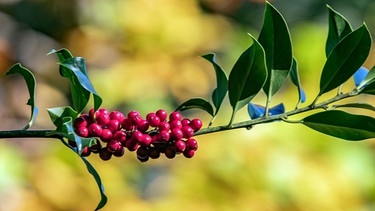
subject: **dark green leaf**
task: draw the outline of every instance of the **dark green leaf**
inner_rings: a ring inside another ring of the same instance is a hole
[[[34,76],[32,72],[19,64],[15,64],[10,68],[6,74],[7,75],[15,74],[19,74],[24,78],[25,82],[26,82],[30,97],[27,103],[31,108],[31,114],[30,119],[28,123],[23,129],[26,130],[31,127],[38,113],[38,109],[35,104],[35,97],[36,81]]]
[[[320,82],[320,91],[319,96],[339,86],[346,81],[359,69],[366,59],[370,51],[372,41],[371,40],[371,36],[365,24],[356,30],[350,33],[346,36],[337,44],[329,55],[323,69]]]
[[[306,98],[305,93],[301,86],[298,70],[298,64],[295,58],[293,58],[293,64],[290,73],[290,77],[293,84],[298,88],[299,98],[298,102],[296,107],[300,106],[298,105],[306,101]]]
[[[206,100],[202,98],[193,98],[181,104],[176,110],[177,111],[182,111],[194,108],[202,109],[203,110],[210,114],[211,116],[215,116],[214,115],[213,109],[210,103]]]
[[[216,62],[215,55],[213,54],[208,54],[201,56],[205,59],[212,63],[213,66],[215,70],[216,76],[217,86],[214,90],[212,94],[212,100],[216,110],[214,114],[216,115],[217,114],[226,95],[228,90],[228,79],[226,74],[223,70]]]
[[[95,169],[85,158],[80,156],[80,157],[85,164],[89,172],[94,178],[99,188],[101,199],[96,208],[95,211],[100,209],[104,207],[106,205],[107,201],[107,197],[105,194],[104,187],[102,183],[101,179],[99,175]],[[76,152],[76,151],[63,140],[61,140],[62,143],[69,148]]]
[[[265,62],[265,55],[264,51],[262,47],[257,40],[252,37],[253,43],[248,49],[243,52],[235,64],[229,76],[228,85],[228,92],[230,103],[233,109],[232,117],[232,121],[236,112],[241,108],[249,103],[252,98],[261,90],[267,78],[267,72]]]
[[[56,127],[61,127],[62,123],[63,123],[62,119],[65,117],[72,117],[74,120],[77,116],[78,118],[78,113],[73,109],[71,107],[67,106],[68,107],[59,107],[51,108],[47,109],[48,112],[50,116],[50,118]]]
[[[352,28],[347,20],[340,14],[334,10],[329,6],[327,6],[328,10],[329,10],[328,17],[329,26],[328,35],[326,42],[326,57],[328,57],[332,50],[345,36],[351,32],[352,32]]]
[[[51,51],[57,54],[60,62],[60,74],[64,77],[68,78],[71,83],[71,91],[75,109],[80,113],[86,106],[88,102],[90,97],[90,93],[92,93],[94,98],[94,109],[96,110],[101,106],[102,100],[95,90],[88,77],[87,71],[86,70],[86,66],[83,58],[77,57],[71,57],[70,52],[64,49],[57,51]]]
[[[360,90],[365,87],[369,86],[375,82],[375,67],[373,67],[368,73],[364,79],[359,85],[357,88]],[[372,89],[372,87],[368,87],[365,92],[365,90],[360,91],[365,93],[368,92],[370,90],[375,89],[375,85],[374,84]],[[375,94],[375,91],[374,92]]]
[[[303,119],[303,124],[313,129],[322,133],[343,139],[356,141],[375,137],[375,119],[369,116],[357,115],[350,114],[343,111],[330,110],[314,114]]]
[[[365,109],[373,111],[375,111],[375,107],[369,104],[365,103],[347,103],[349,104],[337,105],[332,105],[333,109],[338,108],[358,108]]]
[[[264,22],[258,40],[264,49],[266,57],[266,61],[268,76],[266,83],[263,87],[263,89],[269,98],[275,94],[279,90],[283,84],[291,68],[293,56],[292,55],[292,47],[290,35],[289,30],[285,21],[283,17],[271,4],[267,2],[264,17]]]

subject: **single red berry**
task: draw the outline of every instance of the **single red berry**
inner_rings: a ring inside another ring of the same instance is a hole
[[[180,121],[182,120],[182,116],[180,112],[174,111],[176,112],[172,112],[169,116],[169,121],[177,120]]]
[[[145,146],[149,146],[151,144],[152,140],[151,136],[147,134],[143,134],[140,141],[139,141],[141,145]]]
[[[149,113],[146,117],[146,119],[151,127],[157,127],[160,123],[160,118],[154,113]]]
[[[195,150],[190,149],[186,149],[183,153],[183,155],[187,158],[192,158],[194,156],[195,152]]]
[[[83,117],[79,117],[75,119],[73,123],[73,126],[74,128],[87,127],[88,123],[86,119]]]
[[[190,139],[187,139],[185,143],[186,143],[186,147],[187,149],[196,150],[198,149],[198,145],[197,141],[193,138],[188,138]]]
[[[110,119],[109,114],[103,113],[99,113],[97,112],[96,122],[103,127],[104,126],[106,126],[110,121]]]
[[[90,148],[91,152],[95,153],[99,153],[99,151],[100,151],[102,147],[101,143],[97,138],[96,143],[96,144],[90,146]]]
[[[81,155],[82,157],[86,157],[90,155],[91,153],[90,149],[88,147],[84,147],[86,148],[83,148]]]
[[[157,148],[153,147],[150,147],[149,150],[149,157],[153,159],[156,159],[160,157],[160,152]]]
[[[126,147],[129,151],[133,151],[137,150],[138,146],[139,146],[138,141],[137,141],[133,139],[130,139],[126,141]]]
[[[182,127],[183,126],[188,126],[189,125],[191,121],[187,118],[185,118],[181,120]]]
[[[147,131],[149,128],[149,124],[147,120],[141,120],[137,125],[136,127],[138,131],[143,132],[143,133]]]
[[[168,115],[166,111],[162,109],[158,110],[155,114],[160,118],[160,121],[165,121],[166,120]]]
[[[173,146],[168,146],[165,150],[164,152],[166,157],[170,159],[174,158],[176,156],[176,152]]]
[[[202,122],[200,119],[193,119],[192,121],[191,119],[189,126],[193,128],[194,131],[197,131],[202,128],[203,123]]]
[[[170,133],[168,131],[164,130],[162,131],[160,131],[159,136],[161,141],[163,142],[167,142],[170,138]]]
[[[183,139],[183,133],[181,129],[179,128],[174,128],[172,129],[170,134],[172,139],[177,140],[181,139],[182,137]]]
[[[158,124],[158,129],[161,131],[166,130],[167,132],[170,128],[170,124],[168,122],[162,121],[164,122],[160,122],[159,126]]]
[[[89,130],[89,134],[94,137],[98,137],[100,136],[102,132],[102,128],[99,124],[95,123],[91,123],[93,124],[89,125],[88,130]]]
[[[111,121],[113,119],[119,120],[117,121],[122,122],[125,118],[124,114],[118,111],[113,111],[110,113],[110,117]]]
[[[152,140],[152,143],[161,143],[162,141],[159,133],[156,133],[158,134],[153,134],[155,135],[151,136]]]
[[[121,147],[122,149],[122,146],[120,142],[114,139],[110,140],[107,144],[107,148],[110,152],[114,153],[117,149]]]
[[[102,129],[102,134],[101,132],[100,139],[104,142],[109,142],[113,137],[113,133],[108,129]]]
[[[119,157],[123,156],[125,152],[125,148],[124,147],[120,147],[116,149],[113,153],[114,156]]]
[[[194,136],[194,130],[189,126],[183,126],[181,130],[182,130],[183,134],[184,139],[185,138],[189,138]]]
[[[112,155],[112,151],[111,153],[107,148],[108,147],[103,147],[99,152],[99,156],[102,160],[106,161],[111,159]]]
[[[131,120],[131,122],[133,125],[137,125],[142,119],[141,115],[136,111],[130,111],[127,116],[127,118]]]
[[[88,137],[89,133],[89,131],[87,127],[80,127],[76,129],[76,134],[82,137]]]
[[[102,108],[98,109],[97,113],[102,114],[110,115],[109,114],[111,113],[105,108]]]
[[[132,135],[131,138],[138,142],[141,140],[144,134],[143,133],[139,131],[135,131]]]
[[[116,119],[112,119],[112,121],[111,119],[107,125],[108,129],[113,133],[114,133],[119,130],[121,126],[120,122]]]
[[[126,140],[126,133],[124,131],[120,130],[118,131],[116,131],[113,135],[113,139],[118,140],[116,141],[122,142]]]
[[[186,148],[186,144],[185,142],[181,140],[177,140],[174,144],[174,146],[173,144],[175,150],[177,151],[175,152],[183,152]]]
[[[173,120],[169,122],[170,126],[170,129],[177,128],[182,128],[182,124],[180,120]]]
[[[131,120],[127,118],[126,118],[121,122],[121,126],[127,131],[132,131],[136,129],[136,125],[132,124]]]

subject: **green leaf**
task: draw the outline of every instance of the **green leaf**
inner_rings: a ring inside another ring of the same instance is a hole
[[[357,115],[350,114],[343,111],[330,110],[314,114],[303,119],[303,124],[310,128],[325,134],[339,138],[347,140],[351,140],[356,141],[375,137],[375,119],[369,116]]]
[[[266,62],[267,66],[268,76],[266,83],[263,87],[263,89],[269,98],[272,96],[280,89],[288,75],[292,65],[292,47],[290,35],[289,30],[285,21],[282,15],[271,4],[267,2],[264,17],[264,22],[258,40],[264,49],[266,57]]]
[[[28,123],[23,129],[26,130],[31,127],[38,113],[38,109],[35,104],[35,97],[36,81],[34,76],[32,72],[18,63],[18,64],[13,65],[8,71],[6,75],[16,74],[20,74],[25,80],[29,93],[30,98],[29,99],[27,103],[31,108],[31,114],[30,119]]]
[[[80,57],[72,57],[69,51],[63,49],[58,51],[51,51],[51,53],[57,53],[60,63],[60,74],[64,77],[68,78],[71,83],[71,90],[74,106],[78,113],[82,112],[87,105],[92,92],[94,99],[94,109],[96,110],[101,106],[102,100],[95,90],[88,77],[88,76],[84,59]]]
[[[329,55],[323,69],[320,81],[320,89],[319,96],[339,86],[351,77],[361,66],[365,61],[370,51],[372,42],[370,34],[365,24],[361,26],[361,27],[345,36],[333,49]]]
[[[325,50],[326,52],[326,57],[328,57],[331,52],[336,45],[347,35],[351,32],[352,32],[352,28],[349,22],[340,14],[327,5],[328,11],[329,9],[328,18],[329,25],[328,36],[326,42],[326,46]]]
[[[375,107],[369,104],[365,103],[350,103],[346,104],[338,105],[334,105],[333,104],[332,109],[341,108],[359,108],[368,110],[375,111]]]
[[[358,89],[361,90],[361,93],[363,92],[364,93],[368,92],[368,91],[373,92],[375,93],[375,85],[369,86],[375,82],[375,67],[373,67],[368,73],[364,79],[357,88]],[[367,88],[366,90],[362,90],[360,89]],[[373,90],[374,88],[374,91],[369,91],[371,90]],[[369,94],[371,93],[367,93]],[[368,86],[370,87],[367,87]]]
[[[100,209],[104,207],[106,205],[107,201],[107,197],[105,194],[104,187],[102,183],[101,179],[99,175],[95,169],[84,157],[80,156],[80,157],[85,164],[89,173],[93,176],[99,188],[101,199],[96,208],[95,211]],[[63,140],[60,141],[67,147],[76,152],[76,151]]]
[[[206,100],[202,98],[193,98],[183,103],[177,108],[176,107],[176,111],[182,111],[194,108],[202,109],[203,110],[210,114],[211,116],[215,116],[214,115],[213,109],[210,103]]]
[[[297,87],[299,95],[299,99],[296,108],[298,108],[298,107],[301,103],[305,102],[306,98],[305,93],[302,88],[300,81],[298,70],[298,64],[295,58],[293,58],[293,62],[290,73],[290,77],[293,84]]]
[[[241,108],[248,104],[251,100],[262,88],[267,78],[267,73],[265,61],[265,54],[263,49],[259,42],[250,35],[253,40],[253,44],[249,48],[243,52],[233,67],[229,76],[228,85],[228,92],[230,103],[233,109],[232,116],[230,124],[231,124],[234,118],[236,112]]]
[[[68,107],[59,107],[51,108],[47,109],[50,118],[56,127],[61,127],[63,120],[64,117],[71,117],[74,119],[78,117],[78,113],[73,109],[71,107],[67,106]]]
[[[201,56],[205,59],[212,63],[213,66],[215,70],[216,76],[217,86],[214,90],[212,94],[212,100],[216,110],[214,114],[215,115],[217,114],[226,95],[228,90],[228,79],[226,74],[223,70],[215,61],[216,59],[214,54],[208,54]]]

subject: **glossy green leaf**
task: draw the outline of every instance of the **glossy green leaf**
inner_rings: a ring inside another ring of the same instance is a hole
[[[300,81],[300,79],[298,71],[298,64],[295,58],[293,58],[293,62],[292,67],[290,73],[290,77],[293,84],[297,87],[299,95],[299,99],[296,107],[300,106],[298,105],[306,101],[306,98],[304,90],[302,88]]]
[[[373,67],[368,73],[364,79],[357,88],[360,90],[362,89],[368,87],[367,88],[366,90],[362,90],[361,92],[365,93],[369,91],[371,92],[374,92],[375,94],[375,85],[370,86],[371,84],[373,84],[375,81],[375,67]],[[371,90],[373,90],[374,88],[374,91],[370,91]],[[370,94],[369,92],[368,94]]]
[[[101,106],[102,100],[95,90],[88,77],[88,76],[84,59],[80,57],[72,57],[69,51],[62,49],[58,51],[51,51],[51,53],[56,53],[59,59],[60,63],[60,74],[64,77],[69,79],[71,83],[71,92],[75,109],[79,112],[82,112],[87,105],[89,101],[90,95],[92,92],[94,99],[94,109],[96,110]]]
[[[267,2],[264,17],[264,22],[258,40],[264,49],[266,57],[266,61],[268,76],[266,83],[263,87],[263,89],[268,97],[272,96],[280,89],[288,75],[292,65],[292,61],[293,57],[292,52],[292,47],[290,35],[286,22],[281,14],[271,4]]]
[[[351,140],[356,141],[375,137],[375,119],[371,117],[367,116],[350,114],[343,111],[331,110],[314,114],[303,119],[303,124],[310,128],[325,134],[339,138],[347,140]]]
[[[361,26],[361,27],[345,36],[333,49],[329,55],[323,69],[320,81],[320,89],[319,96],[339,86],[350,78],[361,66],[367,58],[371,48],[371,42],[372,44],[371,36],[365,24]]]
[[[216,110],[214,113],[215,116],[217,114],[226,95],[228,90],[228,79],[226,74],[223,70],[216,62],[215,55],[213,54],[207,54],[202,56],[203,58],[212,63],[213,66],[215,70],[216,76],[217,87],[214,90],[212,94],[212,100]]]
[[[235,114],[238,110],[248,104],[253,97],[261,90],[267,78],[267,73],[265,61],[265,54],[263,49],[259,42],[251,36],[253,40],[253,44],[249,48],[244,51],[236,62],[230,73],[228,83],[228,92],[230,103],[233,109],[231,121],[232,122]]]
[[[15,64],[10,68],[6,74],[6,75],[19,74],[23,77],[26,83],[30,97],[27,103],[31,108],[31,114],[30,119],[28,123],[23,129],[26,130],[31,127],[38,113],[38,109],[35,104],[35,97],[36,81],[34,76],[32,72],[19,64]]]
[[[375,107],[369,104],[365,103],[346,103],[348,104],[337,105],[333,105],[332,107],[333,109],[340,108],[359,108],[368,110],[375,111]]]
[[[349,22],[340,14],[334,10],[329,6],[327,6],[328,10],[329,10],[328,17],[329,26],[328,35],[326,42],[326,47],[325,49],[326,53],[326,57],[328,57],[331,52],[336,45],[348,34],[352,31],[352,27],[351,27]]]
[[[210,114],[212,116],[214,116],[214,112],[212,107],[210,103],[206,100],[202,98],[192,98],[185,102],[180,105],[176,110],[177,111],[182,111],[194,108],[202,109],[203,110]]]
[[[80,156],[80,157],[85,164],[89,173],[93,176],[99,188],[101,199],[98,204],[95,210],[95,211],[100,209],[104,207],[106,205],[107,201],[108,200],[106,194],[105,196],[104,186],[99,175],[95,169],[90,163],[90,162],[85,159],[84,157]],[[62,143],[69,148],[76,152],[76,151],[63,140],[61,140]]]

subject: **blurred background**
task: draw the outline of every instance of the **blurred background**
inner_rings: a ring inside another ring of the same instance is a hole
[[[89,0],[0,0],[0,72],[4,72],[14,63],[19,62],[33,71],[37,80],[37,103],[39,114],[33,129],[54,129],[45,108],[69,105],[69,82],[59,76],[56,55],[45,55],[52,49],[67,48],[76,56],[84,57],[87,63],[88,72],[97,91],[103,99],[103,107],[127,113],[131,110],[137,110],[143,115],[163,108],[170,112],[181,103],[193,97],[202,97],[209,99],[216,82],[212,65],[199,56],[211,52],[217,54],[217,61],[228,73],[238,57],[251,43],[248,32],[257,37],[262,24],[265,2],[261,0]],[[135,154],[127,151],[123,157],[104,162],[93,154],[88,159],[100,173],[109,200],[104,210],[205,210],[209,211],[254,210],[268,211],[287,210],[315,211],[326,210],[375,210],[375,141],[348,142],[320,134],[302,126],[277,122],[272,124],[258,125],[250,130],[238,130],[198,136],[199,149],[192,160],[179,156],[171,160],[164,157],[144,163],[138,161]],[[100,198],[95,182],[80,159],[56,139],[18,139],[14,140],[0,140],[0,211],[19,211],[28,210],[51,211],[71,211],[94,210]],[[320,74],[325,60],[324,46],[327,33],[327,4],[345,16],[355,29],[364,22],[375,33],[375,2],[371,0],[325,0],[272,0],[272,4],[284,15],[290,27],[295,56],[299,63],[301,81],[307,95],[306,106],[313,100],[318,92]],[[21,129],[28,121],[30,109],[27,105],[28,93],[23,79],[17,76],[0,78],[0,130]],[[294,109],[298,99],[297,90],[288,80],[284,87],[274,97],[272,106],[284,101],[287,110]],[[228,124],[231,109],[226,100],[215,125]],[[196,110],[183,113],[186,117],[200,117],[207,124],[211,119],[206,113]],[[236,115],[236,122],[249,119],[245,107]],[[375,64],[374,51],[364,66],[370,68]],[[262,93],[254,99],[255,103],[264,104],[265,99]],[[370,102],[374,99],[370,96],[365,96],[360,99]],[[348,90],[354,86],[350,80],[347,84]],[[335,96],[333,92],[326,97]]]

